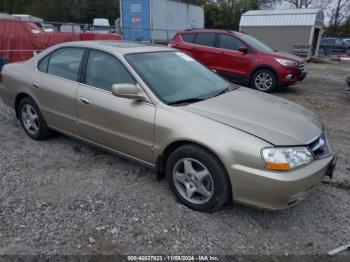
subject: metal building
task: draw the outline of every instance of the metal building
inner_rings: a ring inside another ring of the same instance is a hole
[[[201,6],[193,5],[177,0],[121,0],[120,3],[121,16],[120,23],[124,39],[129,40],[144,41],[167,42],[175,35],[177,31],[193,28],[204,28],[204,11]]]
[[[0,19],[3,20],[19,20],[19,18],[13,16],[6,13],[0,13]]]
[[[240,31],[252,35],[277,50],[296,54],[305,57],[317,56],[324,25],[324,14],[322,9],[290,9],[288,10],[254,10],[244,13],[241,18],[240,25]]]

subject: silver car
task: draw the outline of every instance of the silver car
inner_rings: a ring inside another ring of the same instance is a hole
[[[326,175],[332,176],[336,160],[322,125],[315,115],[300,106],[282,99],[245,88],[237,88],[188,56],[171,48],[126,42],[97,41],[65,43],[51,48],[26,62],[5,65],[1,74],[0,95],[5,103],[14,109],[26,133],[35,140],[47,139],[52,129],[137,161],[156,169],[158,176],[167,176],[172,190],[180,201],[192,209],[203,211],[214,211],[230,199],[244,204],[273,210],[287,208],[304,199],[312,189],[320,183]]]

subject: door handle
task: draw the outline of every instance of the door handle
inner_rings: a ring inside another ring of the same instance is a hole
[[[82,98],[80,99],[83,104],[89,105],[90,104],[89,100],[85,98]]]
[[[38,88],[39,88],[39,85],[35,82],[32,83],[33,87]]]

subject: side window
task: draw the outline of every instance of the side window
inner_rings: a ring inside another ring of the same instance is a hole
[[[199,33],[196,38],[195,43],[196,44],[204,46],[215,47],[215,34],[213,33]]]
[[[184,42],[192,43],[194,42],[195,34],[191,33],[185,33],[187,34],[182,34],[181,37]]]
[[[224,49],[230,50],[239,51],[240,48],[245,46],[241,41],[236,38],[235,37],[224,34],[220,34],[219,37],[219,43],[218,47]]]
[[[80,48],[63,48],[51,54],[51,58],[48,65],[47,73],[73,81],[77,81],[78,79],[79,70],[81,61],[84,54],[84,49]]]
[[[341,40],[337,39],[335,41],[335,45],[338,46],[342,46],[343,44],[343,42]]]
[[[49,55],[47,56],[39,62],[38,69],[39,71],[44,72],[46,73],[48,68],[48,64],[51,56]]]
[[[120,61],[111,55],[107,54],[103,52],[93,50],[90,53],[87,67],[86,78],[86,84],[92,86],[108,91],[111,91],[112,85],[117,84],[126,83],[135,84],[136,82],[129,72]]]

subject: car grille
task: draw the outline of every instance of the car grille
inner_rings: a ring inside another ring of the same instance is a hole
[[[317,159],[321,159],[330,156],[331,154],[329,147],[328,141],[326,136],[325,133],[321,133],[323,134],[317,139],[310,144],[309,145],[310,148],[314,155]]]
[[[306,71],[305,62],[306,61],[302,61],[301,63],[300,61],[299,68],[301,71],[301,72],[305,72]]]

